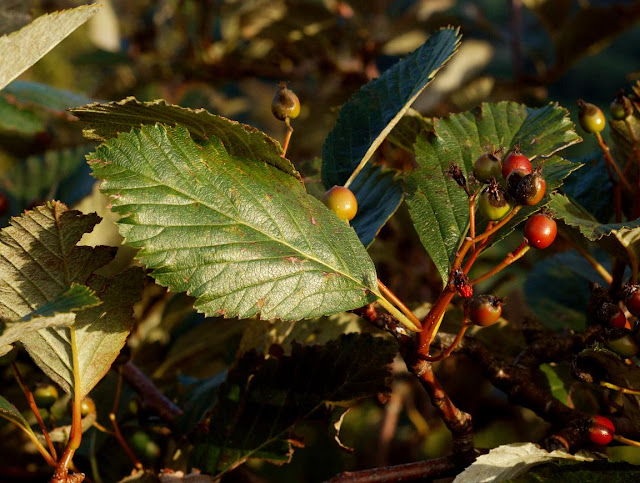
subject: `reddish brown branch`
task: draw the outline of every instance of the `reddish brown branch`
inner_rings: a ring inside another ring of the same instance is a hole
[[[160,391],[148,377],[130,361],[121,366],[121,374],[125,381],[137,392],[142,396],[143,405],[156,411],[159,416],[167,422],[171,422],[178,416],[182,415],[183,411],[164,395]]]
[[[464,467],[471,463],[475,457],[471,455],[463,462],[459,456],[450,456],[396,466],[376,468],[362,471],[352,472],[345,472],[337,475],[328,481],[328,483],[374,483],[393,482],[424,481],[456,475]]]

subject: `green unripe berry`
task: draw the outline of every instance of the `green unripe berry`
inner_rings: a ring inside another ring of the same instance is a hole
[[[479,181],[487,183],[493,178],[498,179],[501,174],[502,167],[499,159],[493,153],[486,153],[482,155],[475,161],[473,170],[475,178]]]
[[[592,133],[592,134],[601,132],[605,128],[606,122],[604,114],[601,109],[593,104],[584,102],[582,99],[577,102],[579,109],[579,121],[582,128],[588,133]]]
[[[38,384],[33,392],[34,399],[37,407],[42,408],[49,409],[57,400],[59,396],[58,390],[54,385],[50,384]]]
[[[271,108],[273,115],[279,120],[284,121],[286,118],[293,119],[297,118],[300,113],[300,102],[297,96],[294,92],[287,88],[285,83],[280,83],[278,89],[273,98]]]
[[[623,358],[628,358],[636,356],[640,352],[640,348],[631,331],[626,329],[617,329],[608,334],[605,344],[608,349],[616,353]]]
[[[478,202],[478,210],[481,216],[490,221],[496,221],[501,219],[508,214],[511,208],[506,192],[497,183],[493,182],[481,192]]]
[[[356,215],[358,207],[357,201],[355,196],[351,190],[342,186],[334,186],[326,192],[323,198],[324,204],[336,214],[341,219],[348,221],[352,220]]]
[[[87,416],[96,412],[96,407],[94,402],[92,398],[90,397],[85,397],[82,402],[81,405],[81,415],[83,418]]]
[[[617,94],[616,97],[610,106],[610,111],[611,115],[614,120],[623,120],[632,115],[633,111],[633,105],[631,101],[628,97],[624,95],[624,90],[620,90]]]

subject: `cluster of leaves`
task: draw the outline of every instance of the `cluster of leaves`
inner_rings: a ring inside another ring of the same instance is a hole
[[[0,354],[9,353],[13,345],[23,347],[38,367],[73,398],[86,396],[106,374],[128,337],[141,361],[153,358],[153,330],[176,338],[155,374],[159,380],[175,376],[174,362],[209,357],[218,364],[172,387],[186,414],[171,423],[173,441],[188,458],[175,465],[195,466],[217,478],[253,458],[280,464],[291,460],[294,448],[302,444],[293,431],[304,420],[334,423],[337,434],[347,406],[374,394],[390,392],[389,365],[396,353],[396,344],[387,338],[343,332],[362,330],[353,316],[342,320],[336,315],[383,299],[374,262],[366,250],[406,197],[410,218],[442,281],[447,281],[451,263],[469,225],[468,196],[445,174],[454,160],[468,176],[479,154],[517,147],[542,168],[549,194],[543,201],[563,223],[563,234],[583,251],[591,252],[596,241],[602,252],[637,268],[638,221],[611,224],[612,207],[595,194],[602,181],[601,170],[563,159],[556,153],[580,140],[564,108],[551,104],[535,109],[513,102],[483,103],[476,109],[432,120],[408,110],[443,65],[460,49],[458,30],[449,27],[436,32],[407,57],[364,86],[345,103],[322,148],[322,182],[326,188],[347,183],[356,194],[360,209],[350,228],[306,190],[313,191],[305,171],[285,158],[279,143],[259,129],[197,109],[186,109],[163,101],[141,102],[131,98],[103,104],[46,86],[21,82],[7,83],[95,12],[95,7],[85,7],[42,18],[1,39],[0,52],[22,43],[36,46],[24,62],[0,73],[0,136],[17,135],[6,151],[10,166],[0,185],[10,204],[0,238]],[[163,62],[198,61],[250,69],[260,32],[269,32],[274,43],[268,55],[305,58],[307,41],[291,46],[283,38],[293,29],[282,20],[288,2],[256,2],[256,7],[227,6],[219,40],[204,46],[186,35],[187,56],[173,45]],[[558,263],[575,265],[575,253],[560,253],[537,265],[528,280],[527,297],[534,311],[549,328],[585,328],[586,298],[572,277],[559,273],[550,292],[549,279]],[[118,217],[119,232],[157,284],[144,288],[144,270],[138,266],[118,265],[113,247],[81,245],[79,240],[100,222],[97,214],[84,215],[57,201],[38,206],[43,200],[58,199],[71,205],[89,194],[92,184],[83,155],[91,151],[88,164]],[[634,386],[638,377],[610,352],[588,349],[575,362],[607,368],[606,380],[625,387]],[[531,6],[549,28],[560,54],[567,48],[564,24],[575,25],[569,12],[551,22],[543,1]],[[372,162],[382,147],[414,156],[417,166],[409,175]],[[16,424],[43,452],[45,447],[17,408],[1,397],[0,416]],[[614,153],[626,159],[635,154],[626,123],[613,123]],[[143,412],[119,410],[115,416],[149,434],[168,429],[145,418]],[[545,371],[559,400],[570,406],[565,375],[549,365]],[[103,142],[98,148],[87,147],[68,123],[67,107],[82,105],[70,112],[83,122],[86,139]],[[542,205],[524,209],[491,242],[501,242]],[[347,18],[349,11],[315,2],[308,2],[323,19]],[[108,412],[116,392],[108,377],[95,391],[106,391],[98,412]],[[130,49],[135,53],[159,41],[154,32],[141,32]],[[546,76],[557,76],[574,58],[559,54]],[[201,315],[193,314],[189,297],[168,298],[159,286],[189,295]],[[189,24],[202,12],[199,5],[179,18]],[[110,474],[108,454],[97,467],[115,479],[123,474]],[[338,21],[320,34],[329,39],[340,31]],[[135,313],[143,314],[133,335],[133,306],[144,296]],[[38,45],[43,27],[59,35]],[[95,450],[82,447],[78,453],[95,463]],[[196,33],[212,28],[202,14]],[[575,274],[590,281],[594,277],[579,265]],[[594,7],[574,17],[606,14]],[[25,141],[38,140],[37,151],[24,150]],[[637,111],[628,123],[639,133]],[[233,36],[233,22],[246,26]],[[105,435],[99,435],[103,446],[114,442]],[[139,55],[135,56],[135,70],[143,70]],[[157,302],[161,316],[149,316]],[[325,345],[291,343],[328,341]],[[306,19],[286,19],[306,26]],[[269,76],[285,77],[280,69]],[[629,7],[627,20],[637,14]],[[376,58],[381,46],[368,54]],[[534,462],[547,461],[547,453]]]

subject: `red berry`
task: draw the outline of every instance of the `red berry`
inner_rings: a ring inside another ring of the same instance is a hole
[[[589,438],[594,444],[601,445],[607,445],[612,441],[615,434],[615,428],[612,422],[606,417],[597,415],[591,418],[592,425],[589,429]]]
[[[603,323],[607,324],[612,327],[618,328],[622,328],[626,326],[627,322],[626,318],[623,312],[618,305],[606,302],[602,304],[602,306],[598,312],[599,318]]]
[[[0,216],[4,215],[8,212],[9,206],[9,200],[6,194],[0,192]]]
[[[469,319],[472,323],[479,326],[484,327],[492,325],[498,321],[502,312],[502,300],[492,295],[482,295],[474,297],[469,303],[468,308]]]
[[[526,223],[524,229],[524,235],[530,246],[540,249],[546,248],[552,244],[556,237],[557,233],[557,226],[555,220],[546,214],[536,214],[529,218]]]
[[[640,291],[637,286],[630,291],[626,298],[626,302],[625,303],[627,308],[631,314],[637,317],[640,317]]]
[[[502,174],[504,179],[507,180],[512,171],[519,169],[524,171],[528,174],[532,173],[533,169],[530,160],[526,157],[517,150],[511,153],[503,160],[502,165]]]

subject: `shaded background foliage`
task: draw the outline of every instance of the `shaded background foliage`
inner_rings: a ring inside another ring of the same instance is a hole
[[[364,84],[421,44],[430,32],[449,24],[460,26],[464,40],[460,51],[412,107],[428,117],[466,110],[486,101],[514,100],[536,107],[554,100],[573,111],[577,97],[606,107],[617,90],[638,79],[637,46],[640,42],[640,1],[593,1],[582,11],[577,1],[522,0],[520,29],[506,1],[332,0],[181,0],[141,1],[112,0],[95,19],[75,33],[0,94],[0,189],[9,194],[11,215],[53,197],[113,220],[101,196],[92,191],[93,181],[82,155],[91,148],[65,109],[95,100],[117,100],[132,95],[143,101],[159,98],[184,107],[203,107],[215,113],[256,126],[278,139],[284,138],[284,126],[270,115],[270,100],[277,82],[286,79],[303,102],[288,155],[304,176],[309,191],[322,193],[317,157],[343,103]],[[289,352],[293,341],[323,343],[345,332],[368,330],[353,315],[335,316],[319,322],[278,323],[273,327],[263,321],[213,320],[192,312],[192,300],[149,283],[137,308],[138,321],[127,346],[136,361],[171,398],[194,405],[184,424],[200,410],[191,392],[199,384],[203,399],[216,392],[235,356],[254,348],[265,352],[271,343],[280,343]],[[258,461],[227,475],[227,481],[245,481],[250,473],[267,481],[322,481],[340,471],[406,462],[450,453],[450,435],[417,384],[397,363],[390,404],[368,399],[349,411],[342,426],[341,440],[356,450],[350,455],[336,446],[323,423],[307,422],[295,431],[307,447],[297,450],[290,465],[276,467]],[[478,448],[543,437],[547,428],[532,412],[509,405],[504,394],[487,383],[473,362],[454,357],[439,365],[439,376],[454,401],[473,415]],[[369,249],[382,280],[405,301],[415,304],[432,299],[441,286],[437,270],[424,252],[403,205]],[[573,263],[558,245],[543,263],[530,256],[481,288],[508,297],[505,317],[511,324],[484,330],[481,337],[514,351],[522,344],[517,328],[530,309],[522,302],[536,303],[539,318],[553,318],[553,301],[544,301],[545,280],[561,278],[554,262]],[[125,385],[119,417],[125,433],[149,465],[168,466],[176,443],[153,414],[147,413]],[[114,481],[125,475],[131,465],[119,448],[104,451],[110,440],[92,429],[79,452],[85,467],[96,462],[103,481]],[[10,1],[0,7],[0,34],[15,30],[39,14],[86,3],[79,1],[42,0],[30,2]],[[415,167],[414,158],[392,138],[382,145],[374,161],[386,167],[409,171]],[[2,460],[20,462],[20,468],[37,459],[12,442],[13,428],[3,423],[0,427]],[[93,391],[99,414],[110,411],[116,378],[110,375]],[[110,224],[104,222],[85,242],[118,245],[121,238]],[[565,157],[578,158],[595,151],[589,140],[564,152]],[[511,245],[508,241],[487,253],[487,267],[502,259]],[[1,386],[10,388],[5,396],[13,401],[21,400],[4,365]],[[610,454],[640,463],[640,452],[629,448],[613,448]],[[27,358],[20,358],[21,369],[30,380],[40,377]],[[131,262],[132,250],[122,247],[117,255],[121,268]],[[24,88],[27,81],[41,82],[65,92]],[[586,281],[571,302],[586,295]],[[514,27],[520,38],[514,51]],[[384,428],[395,425],[396,431],[390,435]],[[580,386],[569,388],[580,398]],[[606,205],[599,215],[607,219]]]

